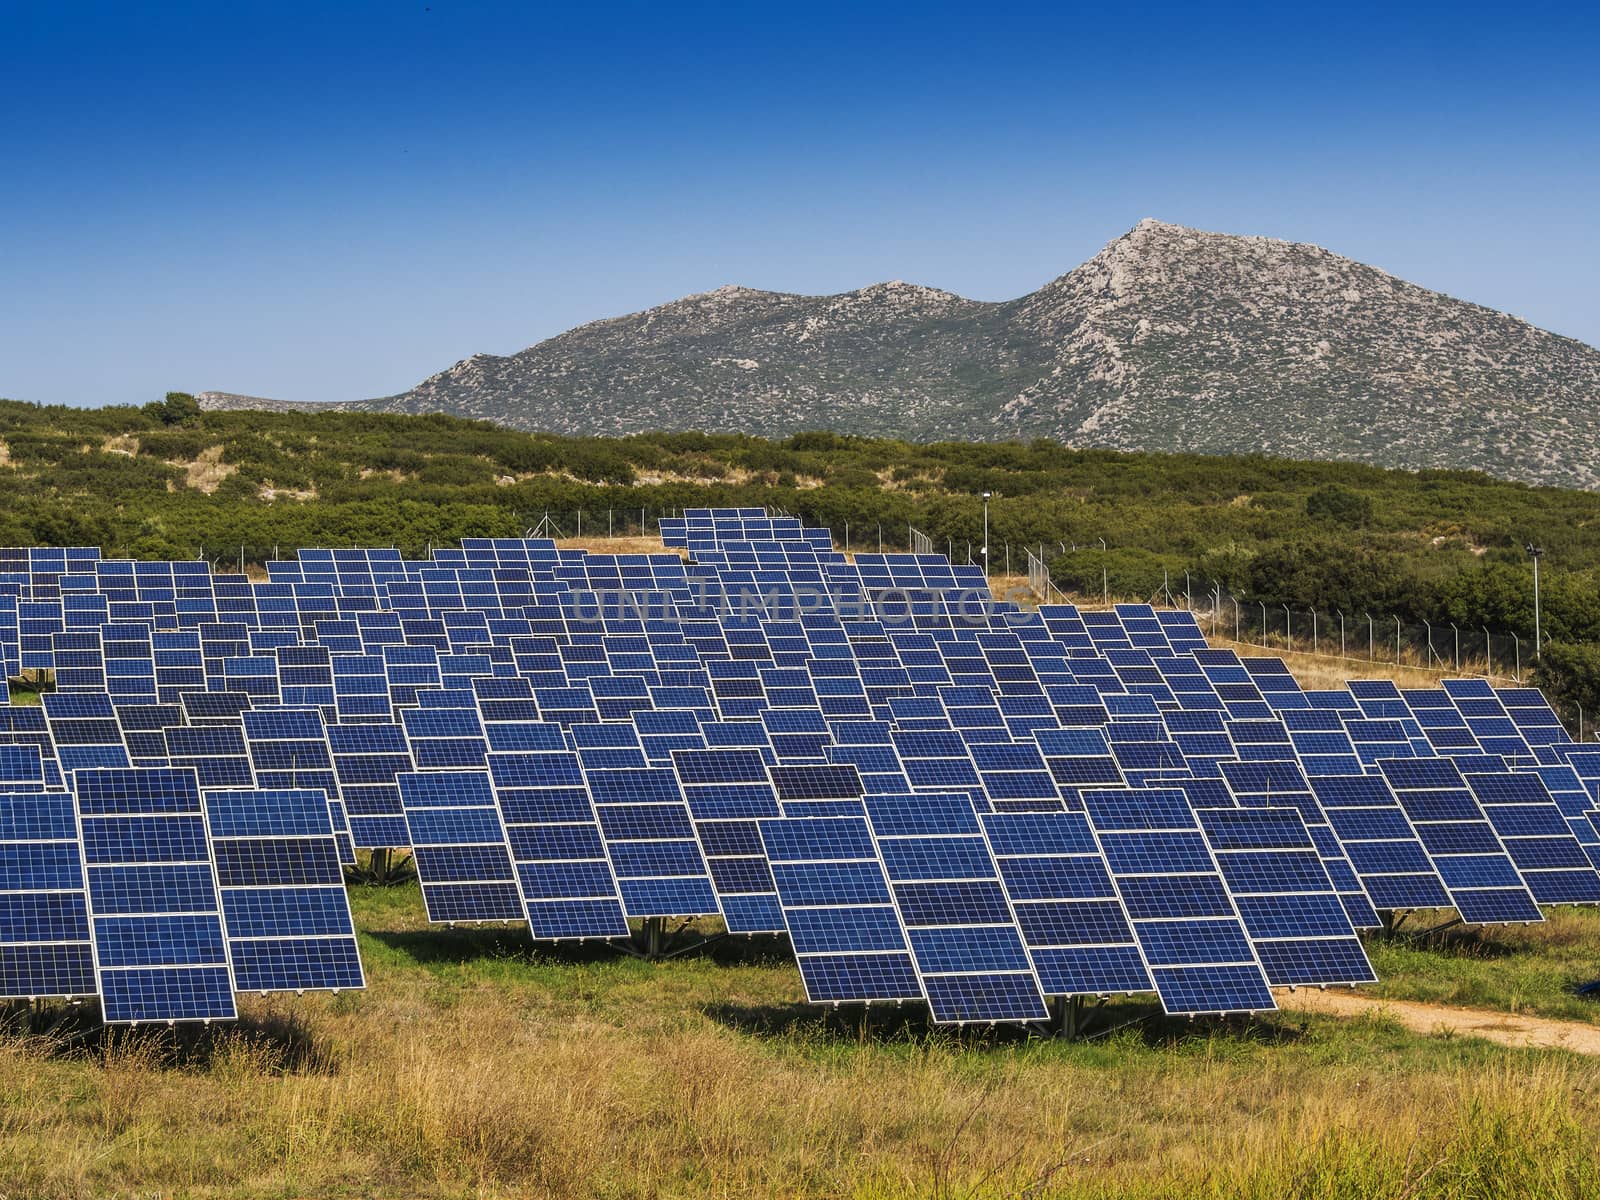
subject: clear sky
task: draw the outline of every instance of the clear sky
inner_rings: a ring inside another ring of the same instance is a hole
[[[1435,289],[1515,313],[1556,332],[1600,344],[1600,21],[1591,5],[1312,6],[905,4],[602,5],[220,0],[193,3],[0,0],[0,396],[71,405],[141,402],[169,389],[226,390],[291,399],[348,399],[398,392],[473,352],[510,353],[569,327],[730,283],[821,294],[897,277],[991,300],[1019,295],[1070,269],[1146,215],[1203,228],[1315,242]]]

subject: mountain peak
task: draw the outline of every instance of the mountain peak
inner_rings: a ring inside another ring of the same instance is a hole
[[[1600,436],[1589,417],[1600,400],[1600,351],[1407,282],[1319,247],[1271,238],[1214,233],[1145,217],[1087,262],[1025,297],[991,304],[896,279],[825,297],[725,286],[638,313],[587,324],[508,356],[474,355],[402,394],[353,404],[363,410],[457,413],[531,430],[600,435],[662,429],[787,434],[811,428],[922,440],[1049,438],[1080,446],[1340,459],[1411,468],[1470,468],[1528,482],[1600,487]],[[208,407],[270,406],[272,402],[208,393]]]

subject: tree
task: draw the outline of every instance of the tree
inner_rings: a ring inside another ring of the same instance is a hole
[[[1541,689],[1567,725],[1576,729],[1580,712],[1591,722],[1600,711],[1600,646],[1553,642],[1545,644],[1530,678],[1533,685]]]
[[[193,395],[181,392],[170,391],[165,394],[165,400],[145,405],[145,412],[165,425],[172,426],[186,424],[198,419],[202,410]]]

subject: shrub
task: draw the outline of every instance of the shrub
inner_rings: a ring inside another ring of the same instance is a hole
[[[1577,728],[1580,708],[1586,721],[1591,723],[1600,717],[1600,646],[1554,642],[1545,644],[1532,672],[1531,683],[1543,691],[1565,723],[1572,727]]]

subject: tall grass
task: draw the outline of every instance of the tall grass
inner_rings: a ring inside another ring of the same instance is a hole
[[[365,940],[372,989],[362,996],[248,999],[240,1027],[206,1034],[131,1031],[78,1040],[0,1039],[0,1197],[351,1195],[449,1197],[1012,1197],[1578,1197],[1599,1194],[1600,1063],[1552,1052],[1504,1051],[1473,1041],[1415,1037],[1385,1022],[1286,1017],[1252,1023],[1166,1024],[1147,1005],[1121,1004],[1114,1020],[1134,1023],[1113,1035],[1077,1045],[982,1032],[956,1036],[929,1029],[918,1015],[831,1018],[801,1003],[794,971],[756,948],[655,966],[600,957],[509,951],[493,935],[399,934],[416,923],[414,890],[390,889],[371,907],[357,891],[364,924],[392,926]]]

